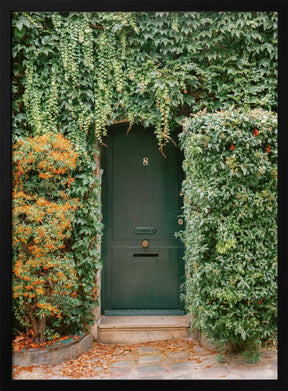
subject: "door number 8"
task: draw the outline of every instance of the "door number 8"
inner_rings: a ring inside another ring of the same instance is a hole
[[[143,160],[143,165],[147,166],[149,164],[149,160],[148,157],[144,157]]]

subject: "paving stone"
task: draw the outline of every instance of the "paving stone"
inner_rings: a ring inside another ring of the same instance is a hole
[[[143,373],[151,373],[153,374],[158,373],[165,372],[165,370],[162,366],[158,365],[143,365],[138,367],[138,371],[140,374]]]
[[[138,353],[141,354],[145,354],[156,353],[154,354],[158,353],[158,349],[153,346],[140,346],[138,349]]]
[[[176,372],[178,373],[171,374],[170,377],[172,379],[178,379],[187,380],[194,379],[192,380],[199,379],[203,379],[203,374],[202,376],[201,372],[194,371],[192,372],[183,371],[182,373]]]
[[[199,355],[203,355],[203,354],[205,355],[213,353],[216,354],[215,352],[207,350],[207,349],[202,347],[198,345],[195,345],[194,348],[195,353],[197,353]]]
[[[169,369],[173,371],[181,371],[186,370],[191,371],[199,368],[199,364],[195,364],[195,363],[188,361],[190,362],[183,362],[173,363],[169,365]]]
[[[140,380],[167,380],[167,376],[164,374],[152,373],[148,373],[148,372],[146,373],[138,373],[138,374],[135,378],[135,379]]]
[[[110,377],[114,377],[121,378],[119,377],[127,378],[129,375],[130,377],[133,372],[136,374],[137,373],[135,369],[135,371],[131,371],[131,368],[111,368],[109,372],[109,379]]]
[[[277,359],[277,352],[273,350],[268,350],[261,352],[263,357],[263,358],[276,359]]]
[[[184,360],[189,358],[193,358],[193,356],[190,352],[184,351],[180,351],[182,352],[173,352],[168,355],[169,359],[172,360]]]
[[[232,378],[238,379],[236,378],[243,379],[258,380],[273,379],[277,379],[277,372],[272,370],[264,369],[261,370],[257,370],[246,372],[248,371],[242,370],[236,370],[230,371],[230,372],[227,377],[228,378]]]
[[[100,366],[96,366],[98,367],[93,368],[94,371],[103,373],[103,368]]]
[[[121,369],[125,368],[129,368],[127,361],[123,360],[119,361],[117,361],[111,364],[110,367],[111,368]]]
[[[204,378],[209,379],[223,378],[227,378],[227,376],[231,374],[231,373],[227,367],[223,366],[212,366],[208,368],[203,368],[201,371]]]
[[[141,365],[146,364],[150,364],[154,362],[158,362],[162,360],[164,358],[158,355],[142,355],[144,356],[140,356],[138,360],[140,366]]]
[[[203,356],[205,357],[197,356],[195,358],[195,362],[199,363],[204,366],[211,365],[219,365],[219,363],[216,355],[211,356],[211,355],[207,356]]]
[[[140,380],[163,380],[168,378],[166,376],[152,375],[145,375],[143,376],[138,376],[137,379]]]

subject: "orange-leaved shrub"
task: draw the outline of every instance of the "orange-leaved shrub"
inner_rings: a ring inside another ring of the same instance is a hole
[[[77,290],[78,284],[74,261],[68,250],[72,227],[71,223],[79,204],[79,199],[69,197],[70,184],[74,181],[73,171],[76,167],[77,153],[73,151],[71,143],[60,134],[48,133],[40,136],[21,138],[13,145],[13,172],[12,219],[13,272],[12,284],[13,288],[13,314],[18,331],[32,331],[35,343],[43,343],[48,339],[57,336],[59,331],[65,333],[71,326],[70,318],[73,314],[73,309],[79,305],[77,298]]]

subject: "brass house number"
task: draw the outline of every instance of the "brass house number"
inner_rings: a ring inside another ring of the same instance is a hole
[[[143,163],[142,161],[143,165],[148,166],[149,162],[149,161],[148,157],[144,157],[143,159]]]

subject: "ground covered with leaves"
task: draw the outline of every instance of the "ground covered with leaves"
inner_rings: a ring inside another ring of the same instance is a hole
[[[69,336],[70,335],[59,337],[54,337],[49,341],[47,341],[43,343],[35,343],[33,337],[34,334],[32,329],[30,332],[26,335],[23,333],[16,337],[12,342],[12,349],[15,351],[21,351],[31,349],[43,349],[51,347],[56,347],[60,346],[64,344],[70,343],[78,340],[81,336],[79,333],[79,335]]]
[[[269,379],[277,378],[277,354],[275,349],[264,350],[260,361],[256,364],[248,364],[243,356],[230,354],[225,356],[219,361],[219,352],[202,347],[196,339],[178,339],[174,340],[124,345],[107,345],[94,342],[91,350],[75,359],[58,365],[33,367],[23,367],[13,366],[13,379],[147,379],[189,379],[200,378],[205,379],[220,378],[254,378]]]

